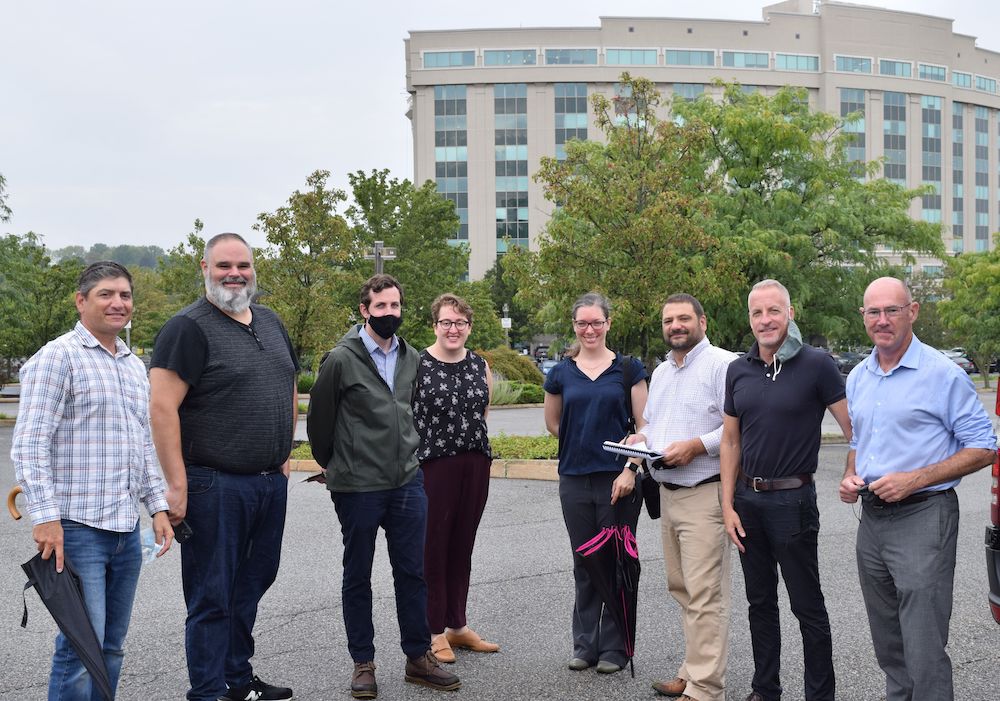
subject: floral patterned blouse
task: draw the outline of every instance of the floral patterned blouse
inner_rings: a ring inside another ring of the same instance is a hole
[[[485,416],[489,400],[485,360],[470,350],[461,362],[442,362],[424,350],[420,355],[413,409],[415,425],[421,440],[417,453],[418,460],[422,463],[430,459],[455,455],[466,452],[480,452],[491,457]]]

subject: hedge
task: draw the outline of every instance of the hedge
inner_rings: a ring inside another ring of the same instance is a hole
[[[504,376],[507,380],[525,382],[537,385],[543,384],[544,377],[535,364],[528,356],[522,355],[505,346],[489,350],[476,350],[475,352],[484,358],[489,363],[491,370]]]

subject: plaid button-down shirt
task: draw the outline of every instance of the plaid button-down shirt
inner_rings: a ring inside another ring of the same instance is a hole
[[[143,363],[133,355],[121,340],[116,338],[117,352],[112,356],[79,321],[73,330],[45,345],[21,369],[21,397],[11,452],[18,480],[24,491],[33,525],[64,518],[107,531],[132,532],[139,518],[138,505],[140,499],[150,514],[168,510],[163,483],[149,430],[149,385]]]

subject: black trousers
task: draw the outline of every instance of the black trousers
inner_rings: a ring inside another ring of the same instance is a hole
[[[752,686],[766,701],[776,701],[781,698],[780,669],[781,642],[777,587],[779,566],[788,594],[792,612],[798,620],[803,642],[804,662],[804,697],[806,701],[834,701],[835,689],[831,629],[820,584],[817,552],[819,519],[815,487],[812,483],[796,489],[758,493],[738,481],[734,505],[746,533],[744,541],[745,551],[740,557],[745,579],[755,669]]]

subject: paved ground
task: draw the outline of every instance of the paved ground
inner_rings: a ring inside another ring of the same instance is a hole
[[[572,601],[571,557],[554,482],[494,480],[475,555],[469,606],[471,624],[504,647],[498,655],[461,654],[453,668],[465,686],[452,697],[403,683],[390,571],[381,538],[374,573],[378,677],[381,699],[459,698],[510,701],[533,699],[653,699],[650,680],[673,675],[682,647],[677,607],[665,592],[658,526],[643,515],[638,530],[642,567],[635,680],[623,673],[604,678],[590,671],[575,673],[564,668],[571,651],[569,630]],[[348,699],[349,660],[342,623],[339,580],[342,551],[335,514],[325,490],[312,484],[291,485],[288,518],[279,580],[262,602],[258,620],[255,670],[265,678],[293,685],[300,700]],[[839,699],[881,699],[883,681],[874,659],[858,586],[853,551],[856,523],[853,509],[838,502],[835,493],[845,454],[844,446],[823,447],[818,480],[823,527],[820,538],[822,576],[833,627]],[[1000,697],[997,669],[1000,664],[1000,631],[987,610],[982,533],[988,515],[989,481],[985,470],[965,480],[960,488],[962,517],[950,651],[955,668],[957,699],[993,701]],[[183,643],[183,609],[177,553],[147,567],[140,581],[119,697],[125,700],[183,699],[186,683]],[[0,519],[0,644],[0,701],[43,700],[55,627],[32,592],[27,595],[30,614],[27,630],[19,629],[23,575],[18,565],[34,555],[29,523]],[[745,699],[752,671],[742,575],[735,564],[728,699]],[[785,700],[802,699],[801,645],[793,618],[783,598]],[[14,482],[9,456],[11,427],[0,428],[0,485]]]

